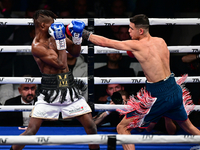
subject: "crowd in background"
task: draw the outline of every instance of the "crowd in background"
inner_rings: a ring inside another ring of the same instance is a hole
[[[199,18],[200,14],[200,0],[127,0],[58,0],[0,0],[0,18],[31,18],[36,10],[41,9],[48,9],[57,14],[58,18],[128,18],[134,15],[144,13],[150,18],[174,18],[178,17],[185,18],[192,17]],[[126,55],[118,54],[102,54],[98,55],[95,55],[94,60],[97,66],[94,71],[94,76],[105,77],[137,77],[144,76],[142,71],[136,67],[131,67],[131,64],[137,63],[136,58],[130,58]],[[27,74],[31,75],[33,77],[40,77],[41,75],[38,67],[30,53],[0,53],[0,77],[21,77]],[[175,39],[185,31],[181,29],[179,33],[175,32],[176,28],[184,29],[183,27],[170,25],[166,26],[160,25],[155,25],[150,27],[150,31],[152,35],[164,38],[167,44],[176,46],[180,44],[185,45],[200,45],[200,29],[197,25],[191,32],[190,36],[185,37],[185,40],[180,41]],[[0,45],[30,45],[35,35],[33,26],[0,25]],[[191,76],[200,76],[200,59],[194,54],[177,54],[172,53],[170,65],[172,70],[177,77],[187,73]],[[96,26],[94,29],[94,33],[110,38],[118,40],[126,40],[130,39],[128,32],[128,26],[108,26],[100,27]],[[87,77],[88,66],[87,61],[87,55],[84,54],[77,58],[73,58],[69,54],[68,59],[69,68],[73,73],[75,77]],[[18,87],[14,85],[0,85],[0,96],[1,104],[4,104],[7,99],[20,95],[16,92]],[[109,91],[108,87],[96,86],[94,93],[96,93],[94,101],[96,103],[107,103],[112,95]],[[200,104],[200,96],[199,91],[200,87],[199,83],[187,83],[186,86],[191,92],[195,104]],[[141,87],[141,85],[112,85],[112,93],[117,91],[124,90],[128,91],[131,94],[135,94]],[[194,59],[188,59],[190,55],[194,55]],[[87,45],[87,41],[83,41],[83,45]],[[190,120],[197,122],[194,117]],[[188,31],[191,26],[186,26]],[[193,116],[198,116],[197,112]],[[194,29],[199,28],[198,31]],[[85,96],[87,100],[87,94]],[[119,86],[124,88],[119,88]]]

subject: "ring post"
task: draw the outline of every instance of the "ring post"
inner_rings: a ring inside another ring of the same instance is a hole
[[[110,135],[109,134],[108,139],[107,146],[108,144],[107,149],[108,150],[116,150],[116,135]]]
[[[90,42],[88,42],[88,102],[93,102],[94,104],[94,44]],[[88,18],[88,31],[93,32],[94,32],[94,18]]]

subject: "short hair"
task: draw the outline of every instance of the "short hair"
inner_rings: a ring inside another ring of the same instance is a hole
[[[36,22],[39,17],[45,18],[43,17],[47,16],[45,17],[51,17],[52,19],[56,19],[57,17],[57,15],[51,11],[49,10],[37,10],[33,16],[33,20],[35,25],[36,25]]]
[[[128,100],[129,96],[129,93],[128,92],[124,90],[119,90],[121,91],[117,91],[121,94],[121,96],[125,95]]]
[[[147,16],[143,14],[139,14],[137,15],[136,15],[130,18],[130,22],[135,24],[136,28],[140,28],[149,29],[149,20]]]

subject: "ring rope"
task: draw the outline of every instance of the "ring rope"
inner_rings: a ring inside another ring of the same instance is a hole
[[[94,84],[144,84],[146,80],[146,77],[94,77]],[[0,77],[0,84],[41,84],[41,77]],[[185,82],[188,83],[200,83],[200,76],[188,76]],[[88,83],[88,77],[77,77],[74,79],[79,79],[83,80],[87,85]],[[182,77],[175,77],[176,80],[180,79]]]
[[[94,77],[94,84],[144,84],[146,80],[146,77]],[[0,84],[41,84],[41,77],[0,77]],[[200,83],[200,76],[188,76],[185,82],[188,83]],[[83,80],[87,85],[88,83],[88,77],[77,77],[74,79],[79,79]],[[176,80],[180,79],[182,77],[175,77]]]
[[[168,48],[171,54],[172,53],[196,53],[200,52],[200,46],[168,46]],[[104,47],[98,46],[94,46],[94,54],[100,54],[115,53],[126,53],[126,51],[118,50],[111,48]]]
[[[31,18],[0,18],[0,25],[33,25],[33,19]],[[57,22],[61,22],[65,25],[71,24],[70,23],[71,21],[75,19],[70,18],[72,19],[61,18],[63,19],[59,18],[58,18],[54,21]],[[84,22],[87,27],[88,24],[88,19],[86,18],[78,18],[75,20],[80,20]]]
[[[149,18],[150,25],[199,25],[200,23],[200,18]],[[94,18],[94,25],[97,26],[103,26],[120,25],[129,25],[130,21],[129,22],[129,18]],[[21,19],[23,18],[0,18],[0,25],[33,25],[33,19],[27,18]],[[64,25],[68,25],[73,19],[58,18],[54,21],[57,22],[63,22]],[[88,19],[86,18],[77,18],[78,20],[82,20],[85,24],[87,27],[88,23]]]
[[[32,48],[31,47],[30,45],[13,46],[1,45],[0,46],[0,52],[3,53],[30,53]],[[81,53],[84,54],[88,54],[88,46],[81,46]]]
[[[149,135],[118,135],[100,134],[97,134],[93,135],[69,135],[61,136],[63,135],[58,136],[54,136],[50,135],[49,136],[45,135],[41,136],[34,135],[30,136],[29,135],[23,136],[0,136],[0,145],[22,144],[29,145],[41,145],[46,144],[44,145],[53,144],[107,144],[109,136],[115,136],[116,138],[116,143],[117,145],[128,144],[135,144],[154,143],[158,144],[181,143],[187,144],[185,143],[194,143],[199,144],[200,142],[200,135]]]
[[[41,84],[41,77],[0,77],[0,84]],[[75,77],[75,79],[79,79],[84,80],[82,81],[86,84],[88,84],[88,77]]]
[[[146,77],[94,77],[94,84],[144,84],[146,81]],[[190,76],[189,78],[188,76],[185,82],[188,83],[200,83],[200,76]],[[176,80],[180,79],[182,77],[175,77]]]
[[[23,105],[14,105],[16,106],[8,105],[0,105],[0,112],[4,112],[19,111],[30,111],[32,110],[34,106],[33,106],[27,105],[29,106]],[[95,111],[107,111],[105,110],[112,111],[116,111],[116,109],[124,109],[130,106],[126,105],[118,105],[102,104],[94,104],[94,107]],[[195,105],[194,109],[192,110],[196,111],[199,111],[200,109],[200,105]],[[191,106],[186,106],[189,107],[193,107]]]
[[[199,25],[200,23],[200,19],[198,18],[149,18],[149,21],[150,25]],[[94,18],[94,25],[97,26],[102,26],[119,25],[129,25],[130,21],[129,22],[129,18],[110,18],[112,19],[104,18]]]
[[[31,46],[27,45],[15,46],[10,46],[0,45],[0,52],[3,53],[30,53],[31,51]],[[170,53],[199,53],[200,51],[200,46],[168,46]],[[94,46],[94,54],[99,54],[116,53],[126,53],[126,51],[118,50],[111,48],[104,47],[98,46]],[[84,54],[88,54],[88,46],[81,46],[81,53]]]

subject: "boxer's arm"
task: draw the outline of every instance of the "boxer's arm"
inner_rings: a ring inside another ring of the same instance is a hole
[[[138,44],[139,44],[138,41],[134,40],[119,41],[110,39],[102,36],[93,34],[86,30],[83,30],[83,39],[85,39],[93,43],[94,44],[99,46],[113,48],[119,50],[129,51],[133,51],[139,49]]]
[[[111,112],[107,111],[104,112],[97,116],[93,117],[93,119],[96,125],[100,125],[103,121]]]
[[[182,61],[186,63],[192,62],[193,61],[197,59],[200,59],[200,54],[199,53],[197,54],[189,54],[185,56],[182,57]]]
[[[35,45],[32,45],[32,55],[37,59],[39,59],[44,62],[44,63],[54,67],[62,70],[66,69],[66,63],[63,63],[62,59],[65,59],[66,61],[66,57],[63,57],[66,55],[66,51],[59,51],[59,54],[56,54],[55,50],[51,49],[49,49],[47,50],[43,45],[39,44]]]
[[[74,57],[78,57],[80,55],[81,49],[81,45],[76,45],[68,38],[66,38],[67,46],[67,51]]]

